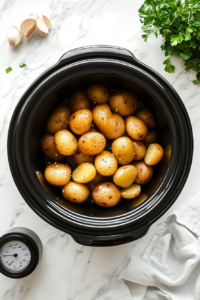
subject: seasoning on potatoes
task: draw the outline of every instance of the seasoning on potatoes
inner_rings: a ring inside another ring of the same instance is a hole
[[[133,160],[139,160],[143,159],[146,153],[146,147],[143,142],[133,140],[135,141],[133,141],[134,151],[134,156]]]
[[[52,112],[47,121],[46,127],[48,132],[53,135],[60,130],[68,128],[70,115],[71,114],[70,109],[66,106],[63,105],[58,107]]]
[[[154,144],[156,143],[152,144],[147,148],[146,154],[144,158],[145,163],[148,165],[155,165],[159,163],[162,159],[164,155],[164,151],[162,147],[158,144]]]
[[[86,183],[92,180],[96,175],[96,170],[93,164],[89,163],[84,163],[80,165],[73,171],[72,175],[72,179],[76,182],[81,183]]]
[[[96,155],[103,151],[106,145],[106,140],[104,136],[100,133],[96,132],[89,132],[81,136],[78,142],[78,146],[81,152],[82,152],[87,155]]]
[[[64,155],[60,154],[57,149],[55,143],[54,136],[49,134],[45,134],[42,139],[41,144],[42,149],[45,155],[49,158],[54,161],[60,161],[64,159]]]
[[[136,96],[132,93],[128,91],[125,91],[121,90],[123,91],[118,91],[113,94],[110,98],[109,103],[111,110],[118,114],[122,116],[128,116],[134,113],[137,109],[138,105],[138,101]]]
[[[58,186],[62,186],[66,184],[70,181],[71,177],[71,167],[67,165],[61,163],[57,163],[55,164],[51,164],[46,167],[44,174],[45,178],[51,185]]]
[[[139,184],[133,183],[132,185],[127,188],[123,189],[121,189],[121,196],[125,199],[132,199],[138,196],[141,192],[141,186]]]
[[[114,175],[113,178],[114,183],[119,186],[125,188],[129,187],[135,180],[137,176],[137,169],[132,165],[127,165],[119,168]]]
[[[130,138],[126,137],[121,137],[113,141],[112,146],[111,145],[112,152],[115,156],[116,159],[119,164],[124,165],[128,164],[133,160],[134,156],[134,148],[133,143]]]
[[[96,171],[96,175],[92,181],[91,179],[91,183],[97,184],[102,183],[105,179],[106,177],[97,172]]]
[[[78,90],[74,92],[70,95],[69,102],[69,104],[71,112],[74,113],[76,111],[84,109],[90,109],[90,105],[91,103],[87,96],[85,92],[81,90]]]
[[[130,116],[125,119],[126,124],[126,130],[129,136],[134,139],[137,140],[143,140],[146,136],[148,132],[148,128],[147,127],[143,121],[134,116]]]
[[[140,119],[145,123],[148,128],[155,128],[156,126],[152,113],[148,109],[144,108],[140,110],[136,113],[136,117]]]
[[[108,89],[104,86],[99,84],[92,84],[94,85],[90,85],[87,91],[87,96],[88,94],[89,99],[95,103],[99,104],[103,104],[108,103],[109,99],[109,93]]]
[[[169,165],[171,154],[171,144],[170,144],[165,147],[163,160],[166,165]]]
[[[89,155],[87,155],[83,153],[78,149],[76,153],[74,153],[72,157],[74,162],[76,165],[77,166],[78,166],[84,163],[93,163],[95,158],[95,156]]]
[[[99,173],[104,176],[110,176],[114,174],[116,172],[118,164],[116,158],[108,151],[103,151],[103,152],[96,156],[94,164],[95,164],[96,169],[98,172]]]
[[[155,143],[157,140],[157,134],[155,130],[154,129],[150,129],[149,128],[148,133],[144,139],[142,141],[143,143],[148,145],[149,144]]]
[[[71,129],[75,134],[82,135],[86,133],[90,130],[92,124],[93,118],[92,112],[90,110],[86,109],[82,109],[77,111],[72,114],[69,120],[69,124]]]
[[[121,198],[121,194],[119,189],[112,183],[108,182],[103,182],[105,183],[101,183],[94,188],[92,192],[92,197],[95,203],[100,206],[105,207],[111,207],[116,206],[119,202]]]
[[[135,180],[135,183],[141,184],[145,184],[148,183],[151,179],[153,175],[153,168],[151,166],[147,165],[142,161],[137,161],[133,163],[133,164],[137,170],[138,174]]]
[[[72,155],[77,151],[78,145],[77,140],[72,133],[67,130],[61,130],[57,132],[54,137],[57,150],[62,154],[65,155]]]
[[[70,181],[70,182],[65,185],[62,189],[62,196],[67,200],[74,203],[81,203],[85,201],[86,201],[89,196],[90,192],[88,188],[84,185],[83,184]]]

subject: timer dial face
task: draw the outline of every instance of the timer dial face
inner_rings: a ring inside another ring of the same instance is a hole
[[[1,249],[0,250],[0,256],[1,262],[5,269],[12,272],[22,272],[29,264],[31,260],[31,253],[27,245],[20,241],[10,241],[3,245]]]

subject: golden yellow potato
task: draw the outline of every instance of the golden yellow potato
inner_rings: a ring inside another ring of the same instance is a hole
[[[151,144],[156,142],[157,140],[157,134],[155,130],[154,129],[150,129],[149,128],[148,133],[144,139],[141,141],[145,144]]]
[[[93,163],[95,158],[95,156],[89,155],[87,155],[83,153],[78,149],[76,153],[74,153],[72,157],[74,162],[76,165],[77,166],[78,166],[84,163]]]
[[[163,160],[166,165],[169,165],[171,154],[171,144],[170,144],[165,147]]]
[[[134,113],[137,109],[138,105],[138,101],[136,96],[132,93],[128,91],[120,90],[122,91],[118,91],[111,95],[109,102],[109,103],[111,110],[118,114],[122,116],[128,116]]]
[[[104,181],[106,177],[97,172],[96,171],[96,175],[92,181],[91,179],[91,183],[98,184],[98,183],[102,183]]]
[[[52,112],[47,121],[46,127],[48,132],[53,135],[60,130],[65,129],[67,129],[69,125],[69,119],[71,114],[70,110],[67,106],[63,105],[58,107]]]
[[[109,99],[109,93],[108,89],[104,86],[99,84],[92,84],[94,85],[90,85],[87,91],[87,96],[88,94],[89,99],[95,103],[99,104],[103,104],[108,103]]]
[[[126,124],[126,130],[129,136],[134,139],[137,140],[143,140],[146,136],[148,132],[148,129],[144,122],[138,118],[134,116],[130,116],[125,119]]]
[[[45,178],[51,185],[58,186],[62,186],[66,184],[70,181],[71,175],[71,167],[67,165],[60,163],[54,163],[56,164],[51,164],[46,167],[44,174]]]
[[[78,146],[81,152],[82,152],[87,155],[95,155],[100,153],[101,152],[102,152],[106,145],[106,140],[104,136],[100,133],[96,132],[89,132],[81,136],[78,142]]]
[[[111,207],[116,206],[119,202],[121,198],[121,194],[120,191],[113,183],[109,182],[103,182],[105,183],[101,183],[94,188],[92,192],[92,197],[95,203],[100,206],[105,207]]]
[[[113,178],[114,183],[119,186],[125,188],[129,187],[135,180],[137,176],[137,169],[132,165],[127,165],[119,168],[114,175]]]
[[[148,128],[155,128],[156,126],[152,113],[147,109],[144,108],[140,110],[136,113],[136,117],[140,119],[145,123]]]
[[[86,133],[90,130],[92,123],[93,119],[93,115],[91,111],[87,109],[83,109],[77,111],[72,114],[69,120],[69,124],[71,129],[75,134],[82,135]]]
[[[76,183],[76,182],[71,181],[65,185],[62,189],[62,196],[67,200],[74,203],[81,203],[85,201],[86,201],[89,196],[90,192],[88,188],[84,185],[80,183]]]
[[[149,182],[151,179],[153,175],[153,168],[151,166],[147,165],[142,161],[137,161],[132,164],[136,167],[138,174],[135,180],[135,183],[141,184],[145,184]]]
[[[116,158],[108,151],[103,151],[103,152],[96,156],[94,164],[95,164],[96,169],[98,173],[104,176],[110,176],[114,174],[116,172],[118,164]]]
[[[54,137],[54,136],[49,134],[45,134],[42,139],[41,144],[42,149],[46,156],[52,160],[55,161],[60,161],[64,159],[64,155],[60,154],[56,148]]]
[[[146,153],[146,147],[144,143],[139,141],[135,141],[134,139],[133,143],[134,149],[134,156],[133,160],[141,160],[143,157],[144,159],[144,157]]]
[[[91,103],[87,96],[85,92],[81,90],[76,90],[78,91],[73,92],[70,97],[69,101],[69,105],[72,113],[74,113],[76,111],[84,109],[90,109],[90,105]]]
[[[132,185],[127,188],[123,189],[121,189],[121,196],[126,199],[132,199],[138,196],[141,192],[141,186],[139,184],[133,183]]]
[[[92,180],[96,175],[96,170],[93,164],[89,163],[84,163],[80,165],[73,171],[72,175],[72,179],[76,182],[81,183],[86,183]]]
[[[164,155],[164,151],[162,147],[158,144],[154,144],[156,143],[152,144],[147,148],[146,154],[144,158],[144,162],[148,165],[155,165],[159,163],[162,159]]]
[[[133,143],[130,138],[126,137],[121,137],[113,141],[112,146],[111,145],[112,152],[117,160],[118,163],[122,165],[124,165],[128,164],[133,160],[134,156],[134,148]]]
[[[55,144],[57,149],[61,154],[66,155],[72,155],[77,151],[78,145],[77,140],[72,133],[67,130],[61,130],[57,132],[54,137],[55,141]]]

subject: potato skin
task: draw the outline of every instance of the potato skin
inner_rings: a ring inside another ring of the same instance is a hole
[[[140,110],[136,113],[136,117],[140,119],[145,123],[148,128],[155,128],[156,126],[155,121],[151,112],[151,111],[145,108]]]
[[[49,134],[45,134],[42,139],[41,144],[42,149],[45,155],[53,161],[62,161],[64,159],[64,155],[60,154],[57,149],[55,143],[54,136]]]
[[[148,133],[144,139],[142,141],[143,143],[148,145],[149,144],[155,143],[157,140],[157,134],[155,130],[154,129],[150,129],[149,128]]]
[[[76,182],[81,183],[86,183],[90,181],[95,178],[96,174],[96,170],[93,164],[89,163],[84,163],[80,165],[73,171],[72,175],[72,179]]]
[[[69,125],[69,119],[71,114],[70,110],[67,106],[63,105],[58,107],[52,112],[47,121],[46,127],[48,132],[49,133],[53,135],[60,130],[65,129],[67,129]]]
[[[57,163],[55,164],[51,164],[46,167],[44,174],[45,178],[51,185],[58,186],[62,186],[66,184],[70,181],[71,177],[71,167],[67,165],[61,163]]]
[[[133,160],[139,160],[143,159],[146,153],[146,147],[144,143],[142,142],[133,140],[134,152],[134,156]]]
[[[80,183],[76,183],[76,182],[71,181],[65,185],[62,189],[62,196],[67,200],[74,203],[81,203],[85,201],[86,201],[89,196],[90,192],[88,188],[84,185]]]
[[[93,84],[88,87],[87,94],[89,99],[95,103],[99,104],[103,104],[108,103],[109,99],[109,93],[108,89],[104,86],[99,84]]]
[[[166,165],[168,166],[170,161],[171,153],[171,144],[170,144],[165,147],[163,160]]]
[[[77,166],[78,166],[84,163],[93,163],[95,158],[95,156],[89,155],[87,155],[81,152],[79,148],[76,153],[74,153],[72,157],[74,162],[76,165]]]
[[[153,168],[151,166],[147,165],[142,161],[137,161],[132,164],[136,167],[138,174],[135,180],[135,183],[141,184],[145,184],[149,182],[151,179],[153,175]]]
[[[104,176],[110,176],[114,174],[116,172],[118,164],[116,158],[108,151],[103,151],[103,152],[96,156],[94,164],[95,164],[96,169],[98,172],[100,174]]]
[[[164,155],[164,151],[161,145],[157,144],[153,143],[155,144],[151,144],[148,148],[146,154],[144,158],[144,160],[146,164],[151,166],[154,165],[158,164],[162,159]]]
[[[129,136],[135,140],[143,140],[146,136],[148,132],[148,128],[147,127],[143,121],[134,116],[130,116],[125,119],[126,124],[126,130]]]
[[[91,103],[87,96],[85,92],[81,90],[77,90],[70,95],[69,104],[71,112],[74,113],[76,111],[84,109],[90,109],[90,105]]]
[[[111,148],[114,155],[118,163],[122,165],[126,165],[130,163],[133,160],[134,156],[134,147],[132,142],[130,138],[126,137],[121,137],[113,141]]]
[[[113,183],[109,182],[103,182],[105,183],[101,183],[94,188],[92,192],[92,197],[95,203],[100,206],[103,207],[111,207],[116,206],[119,202],[121,198],[121,194],[120,191]]]
[[[83,109],[77,111],[72,114],[69,120],[69,124],[71,129],[75,134],[82,135],[86,133],[90,130],[92,123],[93,119],[93,115],[91,111],[87,109]]]
[[[132,93],[128,91],[120,90],[122,91],[118,91],[111,95],[109,102],[110,107],[112,111],[122,116],[128,116],[132,114],[137,110],[138,106],[138,101],[136,96]]]
[[[139,184],[133,183],[132,185],[127,188],[123,189],[121,189],[121,196],[125,199],[132,199],[138,196],[141,192],[141,186]]]
[[[100,133],[96,132],[89,132],[81,136],[78,142],[78,146],[81,152],[82,152],[87,155],[96,155],[103,151],[106,145],[106,140],[104,136]]]
[[[114,175],[113,178],[114,183],[119,186],[123,188],[127,188],[133,183],[137,176],[137,169],[132,165],[127,165],[119,168]]]
[[[72,133],[67,130],[61,130],[57,132],[54,137],[57,150],[62,154],[65,155],[72,155],[76,152],[78,147],[77,140]]]

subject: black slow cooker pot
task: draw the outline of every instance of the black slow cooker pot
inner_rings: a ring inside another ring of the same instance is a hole
[[[140,238],[146,234],[151,225],[167,211],[177,198],[183,188],[190,170],[193,152],[193,138],[191,124],[186,110],[179,96],[170,84],[160,75],[149,67],[139,61],[126,49],[108,46],[92,46],[72,50],[63,55],[57,63],[35,80],[21,98],[14,112],[10,125],[8,137],[8,156],[11,171],[16,184],[21,194],[29,206],[42,218],[53,226],[71,235],[80,244],[91,246],[109,246],[123,244]],[[66,103],[71,92],[77,88],[86,89],[92,82],[105,84],[110,90],[127,89],[134,92],[140,101],[140,105],[144,105],[152,111],[156,120],[158,127],[159,140],[163,147],[171,142],[172,152],[169,167],[162,163],[155,167],[153,180],[146,185],[138,198],[130,201],[122,201],[115,207],[107,209],[96,206],[90,197],[84,204],[78,205],[65,201],[62,197],[60,189],[49,186],[42,175],[46,166],[46,160],[41,150],[40,143],[42,137],[45,132],[45,124],[48,117],[55,107],[64,102]]]

